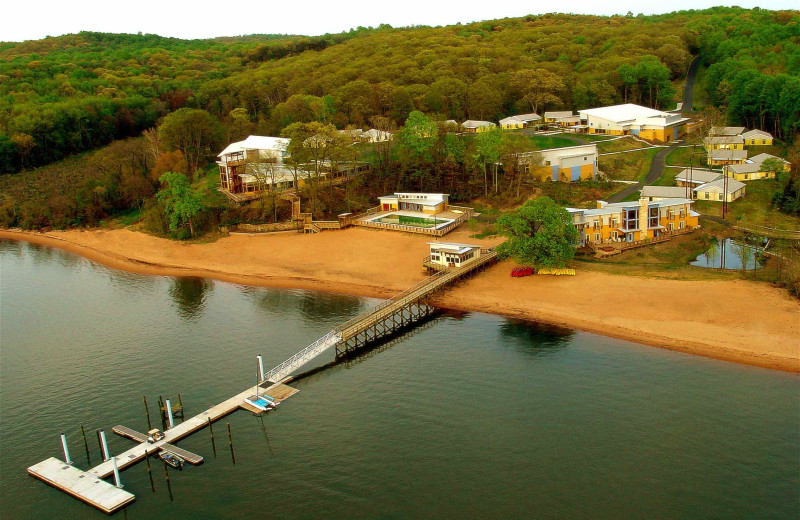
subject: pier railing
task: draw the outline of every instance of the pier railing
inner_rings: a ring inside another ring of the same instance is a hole
[[[264,379],[266,381],[278,382],[290,374],[309,360],[317,356],[323,351],[341,341],[341,336],[336,330],[332,330],[305,348],[275,367],[265,374]]]

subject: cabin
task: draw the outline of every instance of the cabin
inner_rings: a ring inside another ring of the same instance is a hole
[[[514,129],[521,129],[530,126],[530,124],[541,120],[541,116],[534,113],[524,114],[510,116],[500,120],[500,128],[505,130]]]
[[[596,177],[597,169],[598,152],[595,144],[566,147],[519,153],[517,157],[524,173],[528,174],[540,181],[550,181],[573,182],[584,180],[592,180]],[[534,164],[540,156],[542,160],[541,164]]]
[[[711,166],[720,166],[738,164],[742,164],[746,162],[748,154],[746,150],[733,150],[722,149],[718,150],[712,150],[708,151],[707,164]]]
[[[738,136],[742,134],[746,131],[746,127],[730,127],[712,126],[708,135],[713,136]]]
[[[732,202],[745,195],[746,185],[734,179],[727,179],[727,187],[723,176],[720,178],[710,182],[694,188],[694,198],[698,200],[721,201],[725,200],[728,202]]]
[[[433,193],[394,193],[396,194],[379,197],[380,207],[380,211],[405,211],[432,214],[440,213],[447,211],[449,207],[449,194]]]
[[[293,179],[293,175],[283,164],[284,159],[288,156],[287,150],[290,140],[285,138],[251,135],[245,140],[229,144],[218,156],[217,164],[219,169],[220,179],[220,190],[230,198],[237,202],[256,197],[256,194],[264,189],[266,183],[286,184],[288,178]]]
[[[716,136],[708,137],[703,139],[704,146],[707,151],[716,150],[744,150],[744,139],[740,136],[736,136]]]
[[[444,268],[451,267],[460,267],[476,260],[481,256],[481,246],[475,245],[455,243],[429,242],[430,252],[430,263],[434,266],[440,266]]]
[[[579,233],[579,241],[577,246],[629,242],[659,238],[669,238],[672,234],[688,232],[699,227],[699,214],[692,210],[693,200],[686,198],[669,198],[656,201],[650,201],[642,196],[638,201],[614,203],[608,203],[604,201],[597,201],[597,209],[566,208],[572,217],[573,223]]]
[[[722,177],[722,172],[702,169],[688,168],[681,171],[675,178],[676,184],[683,187],[690,186],[693,188],[718,179]]]
[[[481,133],[489,130],[496,127],[495,123],[487,121],[471,120],[467,120],[461,124],[462,130],[466,133]]]
[[[555,123],[559,120],[566,117],[573,117],[573,111],[546,111],[544,114],[544,123]]]
[[[633,135],[650,141],[665,143],[677,139],[685,134],[689,119],[684,117],[680,114],[665,112],[629,103],[620,105],[581,110],[578,111],[581,119],[586,122],[587,132],[591,134],[624,135]]]
[[[665,199],[684,198],[689,198],[692,194],[692,188],[673,186],[661,186],[649,185],[643,187],[640,192],[642,198],[646,198],[650,201],[657,201]]]
[[[728,175],[738,181],[747,181],[765,179],[771,179],[775,178],[775,173],[771,171],[765,171],[763,168],[763,162],[768,159],[776,159],[784,165],[785,172],[790,170],[790,163],[783,159],[766,153],[762,153],[748,159],[745,163],[739,164],[735,164],[728,166],[727,171]]]
[[[756,129],[744,133],[740,136],[744,139],[744,144],[750,146],[771,146],[773,143],[773,136],[768,132]]]

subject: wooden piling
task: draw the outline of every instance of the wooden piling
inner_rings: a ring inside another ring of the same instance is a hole
[[[80,425],[81,430],[84,442],[87,458],[87,464],[91,464],[90,453],[84,427],[83,425]]]
[[[165,461],[163,461],[165,476],[166,481],[168,489],[170,500],[171,501],[173,501],[173,496],[171,486],[167,464]]]
[[[234,449],[232,441],[232,437],[230,423],[226,423],[227,425],[227,430],[229,441],[229,445],[231,453],[232,459],[233,464],[235,465],[235,456]]]
[[[216,449],[213,431],[213,426],[210,416],[208,419],[208,424],[210,433],[210,437],[212,444],[212,448],[215,458],[216,456]]]
[[[149,412],[149,408],[147,402],[146,396],[143,396],[143,399],[147,418],[148,426],[148,431],[152,430],[151,418]]]
[[[152,474],[151,465],[149,461],[150,455],[150,453],[146,451],[145,454],[145,458],[149,479],[151,484],[151,488],[153,493],[157,490],[155,490],[153,475]]]

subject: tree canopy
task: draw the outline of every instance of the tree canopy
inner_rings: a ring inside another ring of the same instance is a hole
[[[501,216],[497,222],[498,230],[509,239],[498,247],[498,253],[503,257],[511,257],[520,262],[540,268],[554,268],[563,267],[574,257],[574,246],[578,238],[578,233],[568,212],[547,196],[528,201],[512,213]]]

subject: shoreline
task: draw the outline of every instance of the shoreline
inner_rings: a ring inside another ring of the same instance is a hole
[[[800,373],[800,303],[778,290],[743,281],[709,281],[693,282],[655,279],[580,271],[576,277],[535,277],[519,283],[507,276],[508,262],[501,262],[435,298],[435,306],[447,309],[488,313],[516,319],[531,320],[680,352],[770,369]],[[185,244],[126,230],[101,231],[95,230],[42,233],[0,229],[0,238],[23,241],[63,249],[110,268],[146,275],[202,277],[240,285],[312,290],[374,298],[387,298],[422,278],[421,257],[414,252],[427,248],[426,237],[359,229],[350,234],[367,244],[374,244],[377,238],[420,269],[414,269],[399,258],[390,258],[388,266],[373,260],[368,269],[358,262],[358,255],[348,250],[317,261],[297,260],[310,250],[323,249],[349,230],[307,236],[294,234],[284,237],[244,236],[222,239],[210,244]],[[703,303],[670,309],[669,319],[655,316],[633,303],[625,307],[626,298],[642,298],[642,305],[647,307],[646,298],[669,297],[676,288],[696,296],[715,291],[725,294],[735,289],[742,303],[763,299],[763,307],[771,314],[782,313],[770,324],[762,325],[760,317],[745,313],[741,318],[750,320],[734,330],[730,327],[737,324],[726,315],[736,308],[717,310],[704,321],[693,322],[692,308],[703,310]],[[604,290],[617,297],[607,309],[600,309],[577,293],[583,292],[591,296]],[[237,258],[228,262],[229,269],[220,269],[225,263],[219,255]],[[761,347],[747,350],[748,338]],[[391,270],[392,276],[387,277],[381,267]],[[130,247],[132,241],[140,242],[140,247]],[[492,243],[459,237],[466,241]],[[650,286],[639,292],[637,285]],[[625,314],[632,311],[637,315],[629,318]]]

